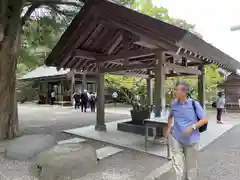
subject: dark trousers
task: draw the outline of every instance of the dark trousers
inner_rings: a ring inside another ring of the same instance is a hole
[[[55,97],[51,97],[51,105],[54,105],[55,101]]]
[[[95,102],[90,101],[90,104],[91,112],[95,112]]]
[[[82,111],[86,112],[87,106],[87,102],[82,102],[81,105],[81,111],[84,112]]]
[[[75,101],[75,109],[80,109],[80,102],[79,101]]]
[[[224,109],[222,108],[217,108],[217,121],[221,121],[222,114]]]

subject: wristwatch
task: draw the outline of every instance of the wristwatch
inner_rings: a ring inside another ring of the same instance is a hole
[[[197,129],[196,124],[193,124],[192,126],[193,130],[196,130]]]

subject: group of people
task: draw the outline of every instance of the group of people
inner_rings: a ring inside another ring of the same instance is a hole
[[[96,99],[96,94],[92,92],[89,93],[85,88],[83,91],[83,92],[76,91],[73,95],[74,105],[75,109],[80,109],[80,105],[81,107],[81,111],[83,112],[87,112],[87,109],[90,105],[91,112],[95,112]]]

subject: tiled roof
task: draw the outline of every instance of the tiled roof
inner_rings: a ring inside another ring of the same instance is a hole
[[[46,77],[50,77],[64,75],[68,75],[66,74],[70,72],[70,69],[65,69],[67,70],[60,69],[58,72],[56,68],[57,67],[53,67],[41,66],[37,68],[26,74],[19,79],[21,80],[25,80],[41,78]]]

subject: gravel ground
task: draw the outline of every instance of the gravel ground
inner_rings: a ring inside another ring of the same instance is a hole
[[[79,179],[80,180],[134,180],[142,180],[155,169],[160,167],[165,163],[168,161],[165,159],[142,153],[130,150],[124,150],[124,151],[113,156],[109,158],[107,158],[102,161],[100,161],[100,166],[96,169],[90,174],[86,176]]]
[[[162,158],[131,150],[125,149],[124,151],[116,154],[105,159],[101,160],[96,168],[91,170],[91,173],[83,177],[78,179],[79,180],[138,180],[142,180],[155,169],[160,167],[168,161]],[[3,156],[0,156],[0,180],[37,180],[37,178],[32,175],[31,167],[34,165],[34,161],[32,160],[28,162],[18,161],[14,161],[3,158]],[[96,149],[98,149],[107,145],[96,141],[89,140],[85,143],[88,143]]]
[[[74,137],[71,135],[60,132],[63,130],[95,124],[96,115],[93,113],[84,113],[78,112],[70,108],[64,108],[56,107],[52,108],[27,105],[20,105],[19,108],[20,128],[23,134],[50,134],[55,136],[59,140],[64,140]],[[240,133],[240,126],[237,126],[215,141],[199,153],[199,162],[200,172],[198,180],[240,180],[240,143],[238,140]],[[92,173],[79,179],[80,180],[143,180],[149,173],[162,165],[167,160],[135,151],[125,149],[124,151],[106,159],[102,160],[97,168],[92,170]],[[3,154],[0,154],[0,180],[36,180],[36,178],[30,176],[29,168],[33,162],[31,161],[27,162],[13,161],[7,160],[3,158]],[[106,121],[111,121],[123,119],[128,119],[129,115],[106,114]],[[87,140],[94,148],[98,149],[107,145],[98,141]],[[5,143],[3,141],[0,145],[0,153],[1,151],[1,145]]]
[[[229,131],[224,134],[218,139],[205,148],[201,153],[200,151],[199,160],[199,170],[200,168],[199,176],[198,180],[240,180],[240,143],[239,139],[240,133],[240,125],[237,125]]]
[[[55,136],[57,140],[66,140],[75,136],[61,132],[63,130],[95,124],[96,115],[93,113],[83,113],[67,108],[53,107],[55,108],[43,107],[39,107],[27,105],[20,105],[19,110],[20,128],[23,134],[50,134]],[[124,152],[119,153],[103,160],[101,160],[97,168],[92,170],[92,173],[85,177],[79,180],[134,180],[141,180],[153,170],[164,164],[167,160],[131,150],[124,150]],[[0,158],[0,180],[26,180],[31,179],[35,180],[36,178],[30,176],[31,172],[28,169],[33,165],[34,161],[25,162],[6,160],[1,154]],[[106,122],[117,120],[128,119],[129,115],[124,115],[110,114],[106,113]],[[88,139],[87,143],[91,144],[96,149],[106,146],[106,144]]]
[[[20,123],[20,130],[22,134],[50,134],[55,136],[57,140],[62,140],[67,139],[72,136],[61,133],[64,130],[82,127],[84,126],[93,125],[96,123],[96,113],[89,112],[83,113],[70,107],[71,108],[63,108],[60,106],[53,106],[55,107],[47,106],[41,106],[29,104],[23,104],[18,107]],[[106,122],[109,122],[118,120],[129,119],[130,117],[129,115],[119,114],[114,114],[106,113],[105,118]]]

